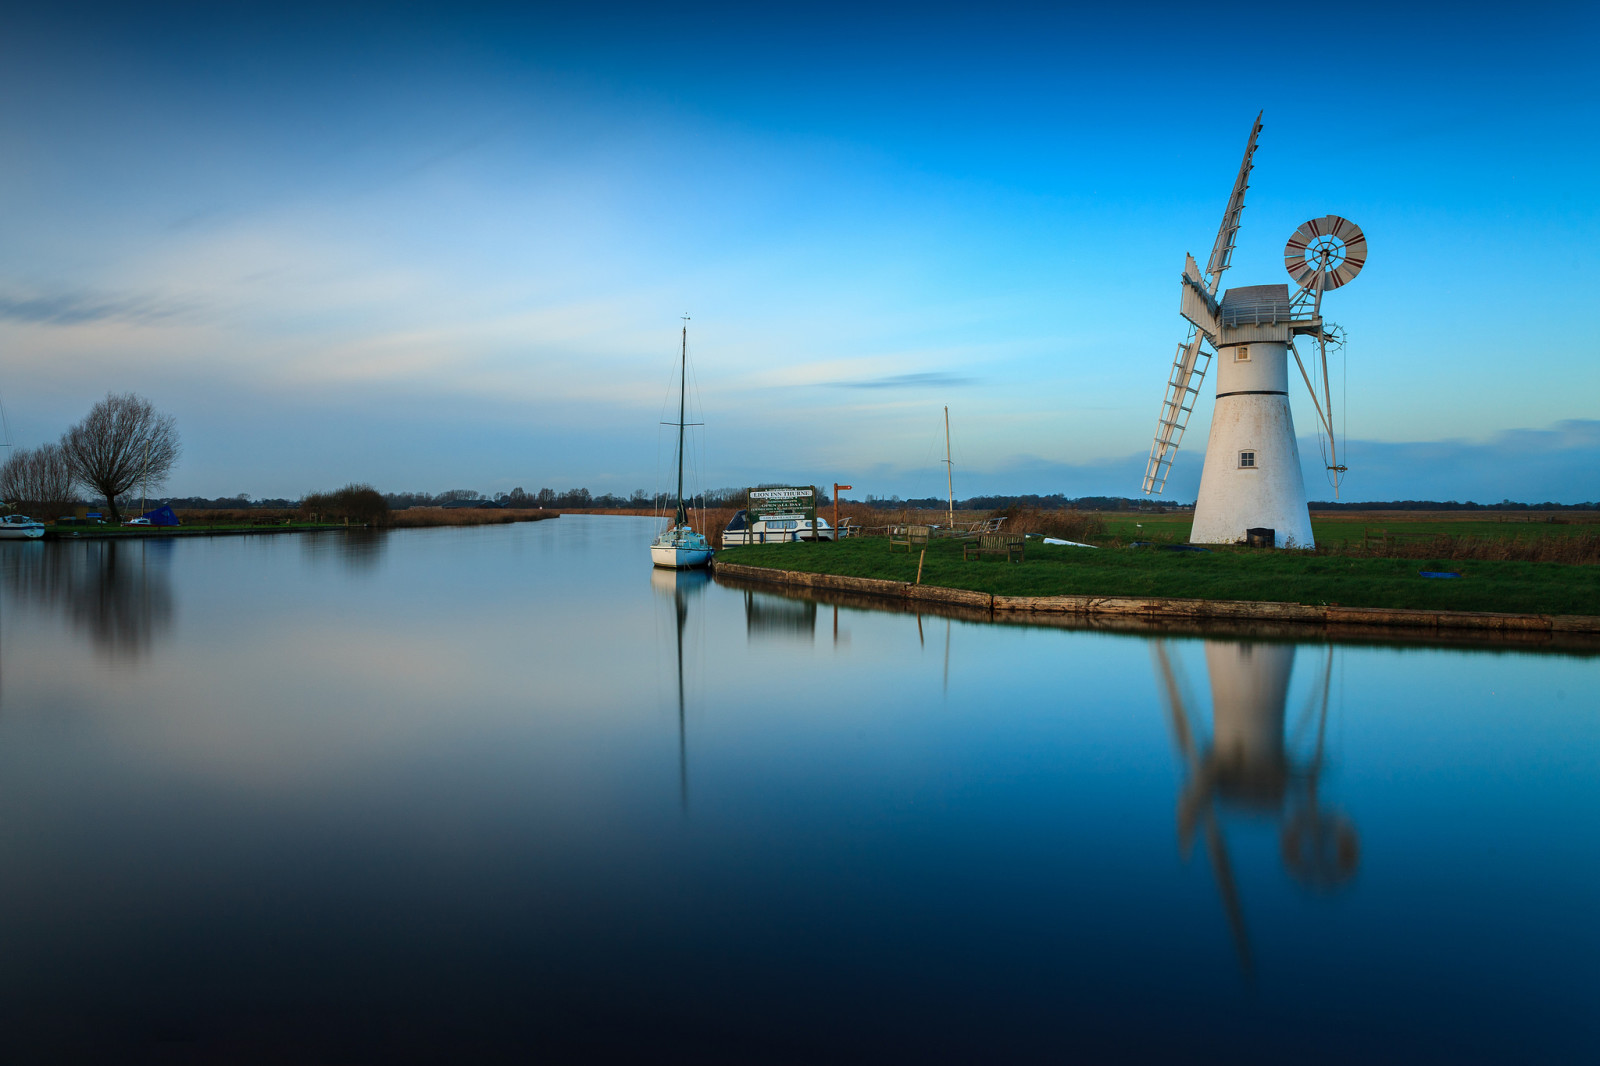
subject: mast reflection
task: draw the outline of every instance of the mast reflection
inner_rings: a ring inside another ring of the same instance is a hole
[[[676,680],[679,740],[680,796],[681,807],[687,814],[688,802],[688,784],[686,734],[686,709],[683,658],[684,635],[690,598],[700,594],[709,580],[709,573],[704,570],[669,570],[652,568],[651,585],[658,594],[671,597],[674,607],[676,646]]]
[[[1354,825],[1343,815],[1319,806],[1319,783],[1325,763],[1325,739],[1332,670],[1332,647],[1328,648],[1318,679],[1291,739],[1287,726],[1288,691],[1296,650],[1295,645],[1212,640],[1204,644],[1212,701],[1210,741],[1197,736],[1196,720],[1180,667],[1164,641],[1152,642],[1152,653],[1176,748],[1184,764],[1184,778],[1176,808],[1180,851],[1187,859],[1198,831],[1203,837],[1241,963],[1248,973],[1253,965],[1244,912],[1218,813],[1227,810],[1264,814],[1278,821],[1281,858],[1288,873],[1299,883],[1318,890],[1335,888],[1353,878],[1359,861],[1359,841]],[[1297,756],[1294,743],[1314,718],[1316,733],[1309,753]]]

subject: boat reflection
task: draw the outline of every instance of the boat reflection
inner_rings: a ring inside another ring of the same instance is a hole
[[[818,602],[811,599],[797,599],[747,590],[744,594],[745,615],[747,624],[747,638],[751,640],[759,638],[799,641],[805,643],[814,643]]]
[[[171,628],[174,612],[169,566],[173,543],[167,538],[140,539],[136,543],[108,538],[50,543],[31,542],[8,545],[0,554],[0,568],[8,595],[62,613],[74,629],[87,636],[96,653],[114,660],[136,659],[148,653],[154,642]]]
[[[1266,815],[1278,821],[1281,860],[1291,877],[1307,887],[1324,891],[1349,882],[1359,862],[1359,840],[1354,826],[1345,816],[1320,806],[1319,785],[1325,765],[1325,741],[1334,652],[1328,648],[1305,709],[1290,735],[1287,719],[1289,685],[1297,648],[1291,644],[1206,640],[1205,655],[1211,694],[1210,739],[1202,738],[1178,660],[1164,640],[1151,643],[1160,689],[1185,774],[1176,806],[1180,852],[1187,858],[1197,832],[1202,835],[1241,963],[1248,973],[1253,964],[1244,913],[1219,814],[1228,811]],[[1315,739],[1307,743],[1303,734],[1315,723]]]
[[[651,585],[657,593],[671,598],[674,606],[676,657],[676,685],[679,743],[680,803],[685,814],[688,808],[688,782],[686,732],[686,707],[683,656],[684,635],[688,614],[688,600],[699,595],[710,580],[709,572],[701,568],[677,570],[653,568],[651,574]]]

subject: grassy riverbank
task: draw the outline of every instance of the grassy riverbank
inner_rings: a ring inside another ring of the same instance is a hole
[[[1532,542],[1552,539],[1591,538],[1600,532],[1600,512],[1507,512],[1503,513],[1359,511],[1353,512],[1313,512],[1311,518],[1316,543],[1323,547],[1338,547],[1385,542],[1423,542],[1440,538]],[[1100,514],[1108,538],[1124,542],[1143,539],[1162,543],[1186,542],[1194,519],[1192,513],[1141,515],[1113,512]]]
[[[959,541],[944,539],[931,542],[922,569],[921,584],[1015,596],[1093,595],[1247,600],[1387,608],[1590,615],[1600,613],[1600,567],[1502,560],[1459,561],[1334,555],[1224,548],[1203,552],[1173,552],[1151,549],[1114,548],[1090,549],[1048,546],[1029,539],[1026,562],[1015,564],[992,558],[963,562]],[[761,545],[723,549],[717,558],[728,563],[909,582],[917,579],[918,553],[891,552],[887,539],[866,537],[837,543]],[[1459,570],[1464,577],[1451,580],[1423,579],[1419,570]]]

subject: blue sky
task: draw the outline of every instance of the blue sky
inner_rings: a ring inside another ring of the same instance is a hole
[[[1330,212],[1356,219],[1370,237],[1370,265],[1325,308],[1351,337],[1336,418],[1351,439],[1347,498],[1596,499],[1600,348],[1588,319],[1599,280],[1594,6],[1339,8],[1144,6],[1134,10],[922,5],[829,8],[402,5],[217,10],[217,6],[57,6],[12,20],[0,47],[0,383],[16,443],[50,441],[108,390],[137,390],[178,418],[186,453],[168,488],[175,493],[291,495],[361,479],[388,489],[655,488],[663,467],[660,422],[685,311],[705,430],[695,464],[704,487],[784,480],[855,483],[858,493],[929,495],[942,491],[942,406],[951,406],[958,493],[1136,494],[1171,353],[1183,331],[1175,300],[1184,252],[1208,252],[1253,116],[1266,122],[1230,285],[1282,282],[1281,246],[1300,222]],[[1209,416],[1209,382],[1168,495],[1192,500]],[[1297,424],[1310,433],[1311,405],[1296,396]]]

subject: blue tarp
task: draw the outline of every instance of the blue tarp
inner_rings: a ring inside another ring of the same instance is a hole
[[[147,512],[140,517],[147,518],[152,526],[177,526],[181,524],[170,506],[163,506]]]

